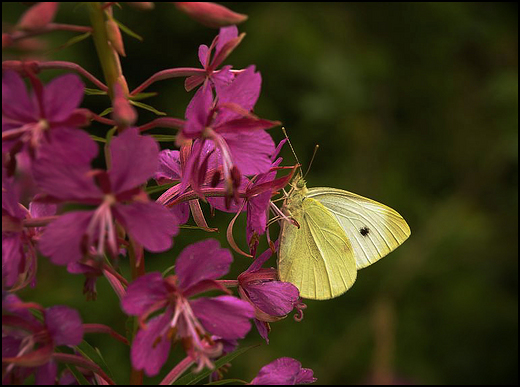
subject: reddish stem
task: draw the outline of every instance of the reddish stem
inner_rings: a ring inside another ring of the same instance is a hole
[[[153,75],[130,93],[131,96],[135,96],[137,94],[141,92],[157,81],[169,79],[179,77],[186,77],[194,75],[200,75],[205,74],[205,70],[196,68],[176,68],[170,69],[163,70]]]

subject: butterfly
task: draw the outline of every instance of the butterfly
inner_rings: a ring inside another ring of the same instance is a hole
[[[383,204],[347,191],[327,187],[307,188],[305,180],[298,175],[291,184],[292,188],[285,199],[282,210],[292,221],[284,221],[281,227],[280,244],[278,256],[278,272],[281,281],[293,283],[299,289],[301,298],[321,300],[335,298],[346,292],[356,280],[357,270],[368,266],[390,253],[403,243],[411,234],[409,226],[399,213]]]

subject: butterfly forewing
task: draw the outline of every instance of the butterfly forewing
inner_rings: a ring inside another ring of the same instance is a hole
[[[354,283],[357,273],[352,247],[343,229],[333,215],[319,202],[313,199],[307,198],[301,202],[297,209],[291,216],[300,224],[299,228],[287,221],[283,223],[281,236],[278,267],[280,279],[292,283],[298,287],[301,297],[320,300],[334,298],[347,291]]]
[[[410,228],[404,219],[394,210],[384,205],[370,199],[342,190],[325,187],[320,188],[309,188],[307,198],[312,198],[324,205],[342,227],[349,239],[353,249],[357,270],[366,267],[388,254],[404,242],[411,234]]]

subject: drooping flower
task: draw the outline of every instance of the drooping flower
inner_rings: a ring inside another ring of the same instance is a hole
[[[226,66],[217,71],[217,69],[222,63],[239,44],[245,35],[244,33],[238,35],[238,30],[236,26],[232,25],[233,26],[223,27],[213,41],[210,47],[206,45],[200,45],[198,54],[199,60],[203,67],[205,73],[193,75],[187,78],[185,82],[185,89],[189,91],[205,82],[209,81],[214,85],[227,85],[233,80],[234,75],[231,71],[231,66]]]
[[[222,165],[222,176],[229,196],[233,196],[240,184],[241,174],[252,175],[267,171],[271,165],[271,156],[274,152],[275,148],[272,138],[265,130],[279,124],[277,122],[261,119],[251,113],[260,93],[261,78],[259,73],[255,72],[254,66],[250,66],[235,78],[229,85],[217,86],[218,101],[213,101],[213,93],[210,87],[204,86],[199,89],[190,103],[186,111],[186,123],[182,131],[177,137],[177,144],[181,145],[193,139],[191,154],[187,162],[182,184],[181,193],[189,184],[196,193],[207,172],[207,159],[212,155],[213,149],[217,155],[218,163]],[[207,151],[206,145],[209,140],[212,147]]]
[[[141,187],[157,170],[159,147],[151,137],[140,136],[135,128],[129,128],[112,140],[110,144],[111,167],[106,171],[91,171],[89,162],[81,165],[67,164],[67,157],[42,157],[34,169],[35,178],[42,191],[47,195],[47,200],[62,202],[72,202],[98,206],[95,210],[68,212],[49,224],[40,239],[39,248],[42,253],[50,258],[53,263],[63,265],[78,261],[94,246],[98,255],[103,258],[106,246],[111,256],[118,256],[119,246],[115,220],[119,222],[133,240],[151,252],[160,252],[169,249],[172,244],[172,238],[178,231],[178,222],[172,212],[159,204],[150,201]]]
[[[32,158],[38,157],[45,145],[49,145],[49,152],[55,153],[66,154],[70,163],[81,163],[92,159],[97,154],[97,146],[89,141],[89,135],[78,128],[87,124],[88,120],[85,111],[78,108],[83,98],[84,92],[84,84],[76,74],[67,74],[56,78],[45,86],[30,72],[30,78],[33,88],[33,92],[29,94],[21,76],[12,70],[3,71],[2,80],[2,152],[10,153],[13,164],[15,154],[19,152],[27,152]]]
[[[313,375],[313,371],[307,368],[303,368],[300,362],[294,359],[286,357],[282,357],[262,367],[257,376],[252,380],[250,384],[255,385],[295,385],[313,383],[317,380]]]
[[[56,346],[72,346],[80,344],[83,338],[83,328],[81,319],[77,311],[65,306],[56,306],[45,309],[33,303],[24,303],[15,295],[11,294],[4,297],[1,305],[3,310],[2,319],[2,344],[3,384],[19,384],[31,374],[35,373],[35,385],[54,385],[57,373],[57,365],[53,358]],[[29,308],[35,308],[41,312],[43,320],[39,321],[29,312]]]
[[[56,206],[52,204],[43,204],[32,202],[27,209],[19,203],[16,187],[12,178],[8,177],[3,169],[2,178],[2,276],[5,286],[15,289],[21,288],[34,281],[36,269],[36,260],[37,258],[34,243],[39,237],[44,228],[40,227],[27,227],[24,223],[25,220],[49,216],[54,214],[56,210]]]
[[[255,323],[261,336],[269,343],[268,335],[270,328],[269,323],[281,320],[287,316],[292,310],[300,305],[298,288],[290,283],[280,281],[276,270],[272,268],[262,268],[261,266],[269,259],[273,251],[269,248],[254,261],[247,270],[238,276],[238,288],[241,298],[252,304],[255,310]]]
[[[231,253],[226,249],[221,249],[218,240],[208,239],[186,247],[177,258],[175,268],[176,275],[163,278],[159,272],[147,274],[137,279],[128,287],[126,295],[122,301],[122,308],[127,314],[139,316],[141,327],[136,336],[132,346],[131,355],[134,368],[144,370],[147,375],[152,376],[157,374],[166,360],[173,341],[181,341],[188,355],[198,364],[199,369],[205,366],[213,368],[211,359],[221,356],[223,344],[210,338],[214,335],[224,340],[234,340],[244,338],[251,328],[250,318],[254,317],[254,310],[250,304],[230,295],[225,295],[208,298],[204,297],[192,299],[193,296],[212,289],[227,291],[215,280],[228,273],[232,258]],[[149,317],[159,311],[164,311],[151,318]]]

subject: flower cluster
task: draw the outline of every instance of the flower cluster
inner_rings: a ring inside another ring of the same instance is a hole
[[[85,3],[91,15],[91,26],[75,26],[53,23],[59,3],[36,3],[3,36],[3,48],[10,49],[27,40],[58,30],[85,33],[84,38],[93,36],[106,81],[102,82],[75,63],[38,60],[4,60],[2,80],[2,268],[3,384],[21,384],[33,373],[36,385],[92,381],[101,384],[116,384],[97,360],[81,348],[86,333],[103,333],[130,346],[133,385],[142,382],[143,374],[154,377],[163,369],[174,346],[178,343],[187,357],[169,371],[162,383],[171,383],[188,371],[215,370],[218,360],[235,349],[255,324],[262,338],[269,342],[270,325],[296,311],[295,320],[301,320],[303,305],[297,287],[279,280],[276,269],[264,266],[278,246],[269,236],[270,213],[274,213],[276,222],[283,215],[272,200],[290,181],[296,166],[283,167],[278,155],[285,141],[276,146],[268,130],[279,125],[278,121],[258,117],[253,111],[260,94],[262,79],[254,65],[238,70],[224,62],[244,38],[235,25],[248,18],[214,3],[175,3],[176,8],[206,25],[222,27],[211,44],[199,46],[198,57],[202,68],[174,68],[161,71],[130,92],[118,58],[127,54],[112,3]],[[14,293],[28,286],[36,287],[41,273],[38,263],[42,259],[66,267],[69,273],[84,275],[87,299],[96,299],[96,280],[106,279],[120,299],[122,310],[134,323],[128,339],[102,324],[83,324],[78,312],[66,306],[44,307],[34,302],[24,302]],[[205,239],[185,247],[176,258],[169,253],[166,273],[145,271],[145,259],[151,259],[148,253],[169,252],[175,240],[182,239],[181,228],[193,218],[196,227],[211,232],[204,215],[205,202],[214,210],[235,213],[227,232],[229,244],[236,252],[254,259],[247,271],[228,279],[234,256],[215,239]],[[154,109],[138,101],[151,95],[143,92],[156,81],[182,76],[186,92],[194,93],[183,118],[163,117],[139,125],[136,107]],[[294,359],[281,358],[262,368],[250,384],[301,384],[315,381],[311,372]],[[88,93],[110,97],[109,117],[82,107]],[[245,214],[248,252],[244,253],[233,238],[233,225],[240,214]],[[160,146],[161,135],[149,134],[157,127],[177,130],[171,149]],[[44,84],[38,74],[50,68],[67,71]],[[153,9],[153,3],[126,3],[140,10]],[[263,235],[270,247],[260,255],[257,251]],[[84,80],[98,88],[86,90]],[[130,266],[130,276],[125,276],[125,267]],[[105,136],[93,135],[104,130]]]

